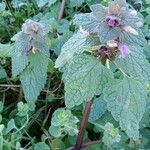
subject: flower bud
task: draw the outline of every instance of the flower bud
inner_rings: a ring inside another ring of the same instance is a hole
[[[81,33],[82,33],[88,36],[90,33],[85,30],[84,31],[81,25],[79,28]]]
[[[49,31],[47,27],[40,23],[33,21],[29,19],[27,20],[26,21],[22,26],[22,29],[23,33],[30,35],[32,37],[34,37],[38,35],[38,36],[42,36],[46,35]]]
[[[140,28],[143,26],[143,22],[140,21],[136,23],[136,25],[139,29]]]
[[[34,46],[31,51],[32,51],[33,54],[35,54],[37,50]]]
[[[120,56],[121,58],[125,58],[130,52],[129,47],[127,45],[123,44],[119,44],[118,48],[120,51]]]
[[[130,26],[122,26],[122,29],[125,31],[135,35],[138,35],[138,33],[135,29]]]
[[[117,47],[118,46],[118,42],[114,40],[111,40],[107,42],[107,45],[112,48]]]
[[[130,15],[136,16],[137,15],[137,11],[135,10],[131,10],[130,13]]]

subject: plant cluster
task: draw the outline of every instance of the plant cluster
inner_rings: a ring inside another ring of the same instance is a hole
[[[5,1],[0,3],[0,88],[0,150],[57,150],[78,150],[83,149],[88,150],[115,149],[113,150],[128,149],[142,149],[147,150],[150,146],[150,90],[150,47],[150,4],[149,0],[141,1],[127,0],[104,0],[100,1],[94,0],[33,0],[13,0],[11,1]]]

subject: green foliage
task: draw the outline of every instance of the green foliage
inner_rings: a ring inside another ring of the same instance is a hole
[[[40,142],[35,145],[34,150],[42,150],[40,149],[45,150],[50,150],[49,146],[43,142]]]
[[[16,127],[14,119],[12,119],[8,122],[7,126],[6,131],[5,130],[6,134],[10,132],[11,130],[16,129],[18,128]]]
[[[121,135],[120,137],[119,133],[119,129],[118,128],[114,128],[113,124],[112,124],[108,122],[104,127],[105,131],[104,132],[103,141],[105,144],[106,145],[109,147],[115,143],[118,142],[120,142]]]
[[[67,72],[65,74],[65,92],[66,90],[65,97],[65,102],[67,107],[71,108],[84,102],[86,102],[92,99],[94,95],[100,95],[105,85],[108,81],[108,80],[112,79],[113,76],[110,70],[100,64],[99,60],[94,58],[94,57],[84,54],[83,55],[75,56],[70,63],[67,68]]]
[[[5,69],[0,66],[0,80],[7,78],[7,75],[5,70],[3,70]]]
[[[139,80],[130,78],[125,78],[121,80],[120,79],[116,79],[109,82],[105,89],[104,94],[105,100],[107,101],[107,105],[109,112],[110,110],[114,118],[118,121],[119,121],[120,125],[121,128],[126,131],[127,135],[135,140],[137,140],[139,137],[139,123],[141,120],[145,111],[146,105],[146,99],[147,95],[146,94],[146,90],[142,83]]]
[[[25,95],[26,100],[29,101],[35,101],[41,90],[43,89],[46,82],[47,76],[47,70],[48,62],[48,58],[39,53],[35,53],[37,54],[31,54],[29,58],[30,64],[23,72],[20,77],[20,78],[23,88]]]
[[[91,122],[92,121],[93,122],[99,119],[99,117],[100,119],[102,115],[106,112],[107,108],[107,103],[104,101],[102,95],[101,97],[95,100],[91,110],[89,118]]]
[[[12,59],[12,73],[14,77],[18,75],[25,69],[28,64],[28,58],[25,54],[26,48],[27,50],[31,48],[30,44],[29,40],[30,42],[30,38],[27,35],[22,33],[18,38],[20,40],[17,40],[16,44],[13,50]]]
[[[50,6],[56,2],[58,0],[37,0],[37,3],[38,7],[42,7],[47,4],[49,5],[47,6]]]
[[[14,49],[12,56],[12,73],[14,77],[18,75],[20,75],[20,79],[22,84],[26,100],[29,101],[35,101],[40,92],[44,86],[46,82],[47,74],[48,60],[49,54],[49,48],[46,42],[45,41],[45,35],[48,31],[44,30],[47,29],[42,24],[28,20],[22,27],[22,31],[17,37]],[[36,31],[36,32],[33,30],[39,30],[38,32]]]
[[[75,34],[63,45],[63,46],[61,50],[61,53],[55,63],[55,67],[58,68],[62,67],[71,59],[72,59],[75,54],[83,53],[86,49],[95,45],[99,45],[100,42],[99,42],[98,38],[92,35],[91,36],[86,34],[84,34],[80,32],[79,32]]]
[[[149,0],[91,0],[66,0],[63,17],[58,19],[61,8],[62,0],[8,0],[0,2],[0,150],[50,150],[61,149],[59,150],[74,149],[72,145],[76,145],[78,135],[80,127],[81,118],[85,118],[85,114],[89,116],[84,135],[82,145],[84,150],[101,150],[105,149],[126,150],[134,149],[145,150],[149,149],[150,145],[149,139],[150,139],[150,102],[150,72],[149,68],[150,56],[150,32],[149,28],[150,4]],[[93,101],[90,112],[87,112],[86,103],[92,99]],[[99,143],[94,145],[89,145],[92,143]]]
[[[77,7],[81,6],[84,1],[85,0],[69,0],[69,6],[72,7]]]
[[[9,44],[0,44],[0,57],[11,57],[12,53],[12,46]]]
[[[102,43],[106,43],[110,40],[114,40],[118,38],[122,43],[132,45],[136,44],[139,45],[144,45],[146,41],[141,31],[137,26],[136,24],[142,21],[141,20],[137,15],[133,15],[130,13],[134,10],[128,10],[126,4],[127,6],[127,4],[121,1],[120,3],[116,1],[114,1],[107,7],[103,6],[100,4],[96,4],[91,6],[90,8],[92,12],[90,13],[76,15],[74,21],[76,25],[80,26],[85,30],[88,32],[93,33],[98,33],[100,40]],[[119,24],[118,26],[115,26],[112,28],[109,27],[109,25],[107,25],[107,18],[111,16],[111,15],[116,17],[115,19],[117,20]],[[124,11],[120,11],[120,9],[124,9]],[[116,5],[115,7],[116,3],[118,3],[117,8]],[[130,27],[130,29],[124,29],[127,28]],[[119,26],[120,25],[121,23],[121,26]]]
[[[144,54],[143,53],[143,49],[140,47],[130,47],[131,51],[129,55],[126,59],[120,59],[116,60],[116,61],[118,68],[120,68],[128,75],[134,77],[138,77],[146,81],[149,81],[150,73],[150,69],[149,71],[150,66],[149,62],[146,59]]]
[[[11,1],[13,8],[23,7],[21,6],[26,6],[27,4],[25,0],[20,0],[22,1],[18,0],[12,0],[12,3]]]
[[[77,126],[76,124],[80,121],[74,116],[73,115],[70,110],[61,108],[59,109],[58,109],[54,112],[53,117],[51,123],[51,125],[49,129],[49,133],[53,136],[55,137],[59,137],[63,136],[64,132],[65,134],[67,133],[72,136],[76,135],[78,132]]]
[[[63,142],[59,139],[54,139],[51,144],[51,148],[53,149],[57,149],[58,148],[62,150],[65,150],[65,146]]]
[[[18,111],[17,115],[21,117],[26,116],[27,116],[29,109],[29,108],[28,104],[24,104],[23,102],[19,102],[18,105]]]

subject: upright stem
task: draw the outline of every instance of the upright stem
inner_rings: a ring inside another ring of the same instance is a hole
[[[89,101],[86,105],[83,115],[82,121],[81,121],[79,133],[77,138],[76,147],[75,145],[76,150],[80,150],[82,147],[83,140],[85,131],[89,116],[92,104],[93,104],[93,100],[96,98],[93,98],[93,99]]]
[[[58,18],[58,20],[61,20],[63,16],[64,12],[64,11],[66,0],[62,0],[61,6]]]
[[[100,144],[101,142],[101,140],[96,140],[98,141],[91,141],[84,143],[83,142],[81,148],[85,148],[90,146],[93,145]],[[67,149],[68,150],[76,150],[78,149],[74,146]]]

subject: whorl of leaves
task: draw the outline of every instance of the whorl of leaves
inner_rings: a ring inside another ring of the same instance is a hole
[[[47,70],[49,55],[49,47],[46,42],[46,36],[49,31],[48,31],[46,26],[40,23],[31,20],[27,20],[22,26],[22,31],[19,33],[17,38],[15,42],[12,54],[12,73],[15,78],[19,74],[20,78],[25,96],[26,100],[29,101],[35,101],[40,92],[44,86],[46,82],[47,74]]]

